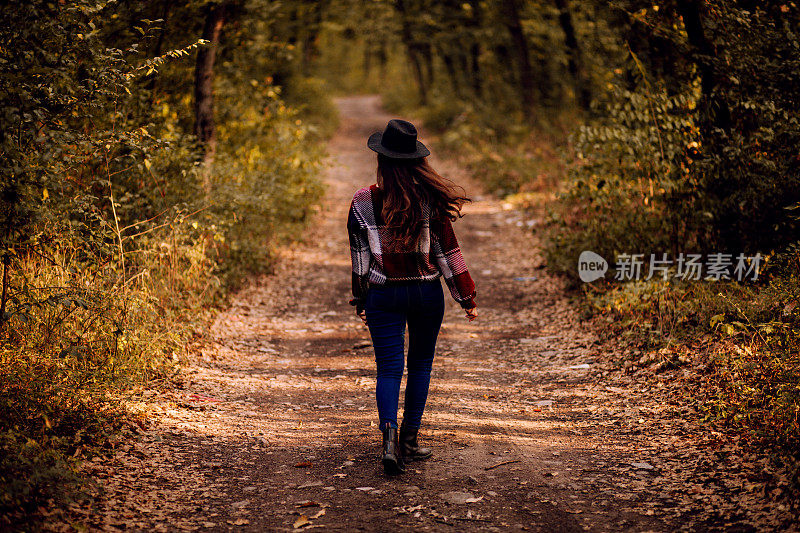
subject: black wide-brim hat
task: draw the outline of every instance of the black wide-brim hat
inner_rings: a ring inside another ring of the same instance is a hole
[[[421,142],[417,140],[417,131],[414,125],[407,121],[397,119],[389,120],[384,132],[376,132],[371,135],[367,142],[367,146],[372,150],[391,158],[402,159],[420,158],[428,156],[430,152],[426,146]]]

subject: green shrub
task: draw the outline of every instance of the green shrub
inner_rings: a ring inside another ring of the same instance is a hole
[[[5,13],[12,21],[0,29],[0,94],[2,130],[15,135],[0,135],[0,255],[3,259],[4,310],[0,318],[0,448],[0,528],[26,521],[30,512],[51,499],[62,501],[80,481],[73,471],[79,462],[105,450],[132,416],[125,409],[125,399],[144,384],[169,383],[184,358],[187,341],[201,332],[227,293],[247,275],[269,269],[275,247],[299,236],[321,195],[319,138],[267,79],[250,83],[253,73],[224,61],[217,78],[218,151],[211,165],[202,165],[203,148],[188,130],[192,124],[191,96],[180,80],[191,79],[192,62],[179,63],[197,44],[152,58],[139,51],[140,32],[147,34],[147,21],[132,38],[128,23],[136,6],[83,0],[62,5],[40,1],[15,3]],[[176,85],[155,93],[148,77],[160,69]],[[321,88],[312,83],[304,89],[309,96]],[[330,113],[317,117],[321,125],[331,118]],[[238,50],[244,62],[252,50]]]
[[[387,85],[381,92],[381,98],[383,106],[391,113],[398,115],[407,115],[411,114],[419,108],[420,104],[419,96],[414,86],[408,83],[393,83]]]
[[[762,276],[766,281],[764,285],[733,282],[691,282],[655,279],[647,281],[584,286],[586,312],[602,322],[604,334],[627,347],[627,353],[634,355],[626,364],[655,365],[656,372],[692,362],[707,374],[713,397],[702,405],[711,419],[745,432],[768,445],[777,443],[787,450],[796,450],[800,444],[800,257],[796,245],[788,252],[772,258]]]
[[[326,81],[319,78],[311,77],[294,76],[288,82],[284,92],[286,104],[298,110],[298,118],[311,125],[310,132],[318,138],[326,139],[332,135],[338,126],[339,119],[338,110],[330,95],[330,90]]]
[[[564,135],[558,132],[558,127],[543,123],[531,128],[520,123],[506,122],[487,109],[463,106],[457,115],[454,106],[444,107],[441,117],[433,120],[443,120],[450,123],[441,134],[437,147],[467,167],[473,177],[479,180],[490,192],[502,197],[523,193],[544,193],[548,197],[562,179],[564,167],[558,147],[564,143]]]
[[[546,250],[548,264],[552,269],[574,276],[578,257],[582,250],[591,250],[605,257],[614,257],[621,253],[651,253],[676,252],[679,242],[684,252],[703,250],[707,243],[699,241],[703,226],[709,220],[692,201],[695,182],[687,175],[692,163],[684,154],[696,144],[691,134],[695,125],[685,111],[693,105],[687,96],[668,96],[664,90],[652,96],[620,91],[607,109],[604,122],[598,125],[581,126],[575,141],[576,160],[572,162],[568,181],[557,206],[550,214],[551,229]]]
[[[457,124],[459,120],[463,121],[469,112],[466,104],[456,99],[451,98],[449,99],[438,99],[433,103],[426,106],[421,109],[419,114],[426,128],[433,132],[438,133],[445,132]]]
[[[3,517],[0,522],[5,527],[24,523],[25,515],[34,511],[37,506],[51,500],[63,502],[65,498],[65,489],[74,488],[79,482],[72,463],[65,458],[67,446],[62,442],[52,437],[39,441],[11,430],[0,433],[0,513]]]
[[[714,55],[695,50],[688,64],[662,71],[659,57],[639,57],[630,49],[627,76],[618,80],[606,102],[595,108],[595,117],[574,136],[576,153],[559,201],[550,214],[545,252],[549,268],[575,279],[577,259],[582,250],[591,250],[609,259],[624,253],[666,253],[674,259],[680,253],[760,253],[768,259],[767,268],[757,284],[657,281],[583,286],[589,313],[610,321],[605,329],[619,339],[627,339],[639,364],[657,363],[658,370],[687,363],[688,354],[703,348],[712,351],[707,369],[716,399],[705,404],[711,418],[791,452],[799,446],[800,332],[795,309],[798,301],[798,218],[795,213],[800,195],[796,157],[785,149],[796,144],[800,132],[796,106],[790,102],[798,93],[796,61],[774,62],[768,58],[792,55],[798,44],[787,18],[778,23],[769,8],[746,11],[732,4],[711,2],[713,9],[699,11],[701,37],[679,31],[661,35],[662,45],[675,50],[704,46],[703,39],[714,40]],[[673,10],[643,12],[651,30],[677,22]]]

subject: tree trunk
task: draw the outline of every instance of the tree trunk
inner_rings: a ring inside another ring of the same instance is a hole
[[[478,43],[474,43],[470,49],[470,74],[473,91],[475,95],[479,98],[482,96],[482,86],[481,73],[479,61],[480,53],[480,46]]]
[[[568,52],[568,68],[570,73],[574,80],[576,90],[577,100],[579,104],[583,109],[589,111],[591,104],[591,92],[586,72],[581,49],[578,42],[573,21],[569,0],[555,0],[555,4],[559,12],[559,22],[564,34],[565,42]]]
[[[305,35],[303,40],[301,62],[301,70],[307,77],[311,71],[311,64],[318,54],[318,50],[317,43],[318,35],[316,30],[309,29]]]
[[[386,46],[385,42],[382,42],[379,47],[377,53],[380,71],[381,80],[385,80],[386,76],[386,70],[388,59],[386,50]]]
[[[435,80],[435,76],[433,52],[432,46],[428,43],[425,43],[420,45],[421,54],[425,68],[426,80],[426,84],[428,88],[433,87]]]
[[[529,116],[533,115],[535,104],[534,94],[535,82],[529,54],[528,43],[523,30],[520,17],[520,0],[502,0],[500,8],[502,17],[507,30],[510,34],[515,53],[515,58],[519,74],[519,88],[524,113]]]
[[[503,82],[511,86],[519,86],[519,78],[516,69],[507,67],[514,63],[508,48],[505,44],[499,44],[494,47],[493,53],[500,71],[499,74]]]
[[[731,129],[731,115],[727,102],[715,92],[720,83],[720,79],[711,60],[716,54],[704,31],[702,10],[703,0],[678,0],[677,4],[679,12],[683,18],[688,40],[693,49],[693,59],[698,69],[701,83],[702,97],[702,108],[708,116],[708,125],[726,130]]]
[[[203,163],[207,166],[213,161],[216,150],[216,132],[214,116],[214,95],[213,91],[214,65],[220,40],[220,36],[225,20],[225,5],[215,4],[210,6],[207,12],[202,37],[208,44],[199,49],[196,62],[194,88],[195,134],[203,146]]]
[[[418,86],[418,90],[421,104],[426,105],[428,101],[427,94],[427,86],[418,51],[414,45],[409,44],[407,47],[409,58]]]
[[[460,82],[454,58],[445,50],[440,50],[440,53],[451,83],[453,94],[456,98],[461,98],[461,91]]]
[[[363,65],[364,81],[369,80],[372,62],[372,55],[371,48],[369,43],[367,43],[364,49],[363,58]]]
[[[483,18],[483,15],[480,1],[476,0],[470,0],[469,4],[472,8],[472,16],[468,26],[470,29],[470,37],[472,41],[469,51],[469,75],[473,91],[476,97],[481,98],[483,90],[483,81],[481,78],[480,60],[481,48],[479,35]]]
[[[410,17],[404,0],[395,0],[395,7],[401,18],[401,33],[417,84],[421,104],[427,105],[427,87],[421,61],[419,55],[419,47],[414,38]]]

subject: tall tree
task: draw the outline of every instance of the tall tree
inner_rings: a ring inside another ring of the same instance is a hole
[[[226,4],[211,4],[206,9],[204,26],[202,36],[208,43],[198,51],[195,70],[194,95],[195,127],[195,133],[203,147],[203,161],[206,166],[213,161],[217,144],[214,114],[214,93],[213,89],[214,71],[214,66],[222,32],[225,21],[227,8]]]
[[[521,0],[501,0],[500,11],[503,22],[510,35],[514,50],[514,56],[517,64],[519,79],[519,89],[524,112],[528,115],[532,115],[536,104],[534,96],[535,84],[534,74],[530,59],[529,46],[521,22]]]
[[[583,54],[578,42],[570,4],[569,0],[554,0],[556,8],[559,10],[559,22],[563,32],[568,54],[568,69],[574,80],[578,103],[585,110],[589,110],[591,103],[591,92],[583,58]]]
[[[480,66],[481,42],[479,35],[482,23],[482,12],[481,3],[477,0],[472,0],[467,4],[470,6],[471,16],[467,24],[471,31],[471,37],[472,43],[469,50],[469,70],[472,87],[476,97],[480,98],[482,95],[482,74]]]
[[[406,0],[395,0],[395,6],[401,19],[401,32],[414,75],[417,83],[420,101],[423,105],[427,104],[428,98],[428,86],[426,78],[426,73],[423,68],[423,51],[415,37],[412,22],[413,15],[405,1]]]
[[[698,68],[703,97],[702,104],[707,117],[709,126],[728,130],[731,126],[731,116],[728,104],[719,94],[717,90],[720,85],[720,78],[716,70],[713,59],[716,55],[714,48],[706,34],[704,26],[705,4],[704,0],[677,0],[677,7],[683,19],[689,43],[692,47],[692,57]]]

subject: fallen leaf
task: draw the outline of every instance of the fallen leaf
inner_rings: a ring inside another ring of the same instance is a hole
[[[241,518],[240,518],[233,521],[228,520],[227,523],[233,525],[238,526],[245,525],[249,524],[249,520]]]
[[[313,466],[311,461],[302,461],[304,462],[300,462],[294,465],[294,467],[301,468],[305,468]]]
[[[302,514],[293,524],[293,529],[298,529],[310,524],[311,524],[311,522],[306,515]]]
[[[318,506],[320,505],[316,502],[311,500],[305,500],[300,502],[295,506],[299,508],[312,507]]]

